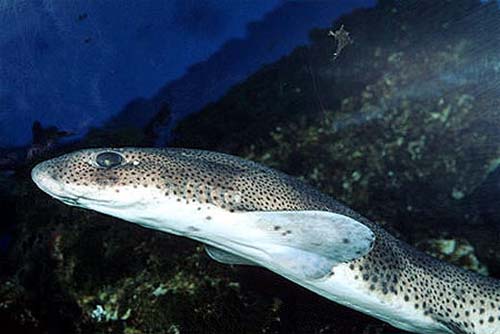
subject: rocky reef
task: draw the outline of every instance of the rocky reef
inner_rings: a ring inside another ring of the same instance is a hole
[[[181,122],[175,129],[172,145],[225,151],[259,161],[303,179],[383,225],[402,238],[433,255],[482,274],[500,277],[499,221],[493,207],[484,204],[484,199],[495,201],[500,192],[497,179],[500,150],[497,133],[500,126],[498,83],[500,72],[499,40],[500,14],[496,4],[471,0],[433,1],[432,9],[415,1],[380,1],[375,8],[355,11],[326,28],[312,31],[310,44],[269,65],[229,91],[224,97]],[[27,333],[400,333],[384,323],[328,301],[261,268],[224,266],[207,258],[200,244],[178,237],[152,231],[92,212],[66,206],[39,192],[29,178],[30,169],[42,156],[19,167],[1,189],[6,204],[2,207],[15,222],[12,240],[0,259],[0,319],[4,328]],[[83,141],[49,153],[54,155],[83,146],[146,146],[154,139],[169,114],[167,107],[145,128],[94,129]],[[336,55],[337,46],[329,31],[338,31],[342,25],[354,40]]]
[[[484,212],[492,209],[484,206],[484,191],[478,191],[497,168],[500,149],[498,144],[499,112],[496,106],[499,101],[498,87],[500,59],[498,55],[500,16],[496,2],[482,4],[478,1],[436,1],[430,8],[413,1],[379,1],[377,8],[360,10],[337,21],[331,29],[319,29],[311,32],[311,45],[297,49],[290,55],[264,68],[240,85],[233,88],[224,98],[187,118],[175,130],[174,145],[212,149],[240,155],[259,161],[302,178],[394,231],[412,244],[429,236],[429,232],[448,238],[463,237],[473,243],[493,274],[498,273],[499,254],[497,245],[498,223],[485,220]],[[334,57],[336,46],[329,32],[337,30],[343,25],[354,41],[342,50],[342,55]],[[488,203],[494,203],[499,193],[488,191]]]

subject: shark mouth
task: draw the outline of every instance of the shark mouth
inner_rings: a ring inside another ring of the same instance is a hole
[[[41,163],[33,168],[31,173],[32,179],[41,190],[58,200],[66,204],[73,206],[81,206],[82,202],[93,202],[101,204],[109,203],[113,201],[88,196],[91,192],[76,194],[71,190],[66,187],[62,183],[57,181],[44,167],[44,163]]]

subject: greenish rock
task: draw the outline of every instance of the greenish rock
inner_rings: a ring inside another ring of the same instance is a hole
[[[487,267],[479,261],[475,253],[475,249],[467,240],[461,239],[430,239],[421,242],[416,246],[433,256],[461,267],[487,276],[489,272]]]

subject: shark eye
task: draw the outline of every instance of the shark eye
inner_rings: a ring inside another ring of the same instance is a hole
[[[124,159],[123,158],[120,154],[113,152],[103,152],[105,153],[101,153],[96,156],[96,161],[98,165],[102,167],[109,168],[114,167],[121,164],[122,163]]]

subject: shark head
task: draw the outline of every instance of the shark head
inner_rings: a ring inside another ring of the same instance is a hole
[[[97,150],[89,149],[71,153],[40,163],[33,168],[31,175],[33,180],[40,189],[55,198],[69,205],[78,206],[86,208],[95,204],[99,204],[103,206],[124,206],[137,204],[141,201],[140,196],[140,191],[136,190],[143,175],[137,175],[138,171],[136,168],[130,168],[135,164],[139,164],[139,158],[122,149],[107,149]]]
[[[67,204],[93,210],[150,228],[195,239],[217,248],[208,253],[216,259],[228,263],[256,262],[273,268],[276,258],[280,258],[280,265],[289,262],[295,267],[299,262],[296,256],[302,256],[305,267],[293,270],[311,276],[323,275],[336,263],[365,255],[372,247],[374,236],[370,229],[351,218],[328,211],[326,197],[298,180],[259,164],[229,155],[205,151],[181,149],[123,148],[102,148],[76,151],[38,164],[32,171],[32,178],[39,188],[51,196]],[[247,260],[235,260],[234,255]],[[340,248],[330,246],[340,244]]]
[[[211,219],[207,212],[221,211],[228,212],[251,210],[257,203],[245,199],[245,191],[236,190],[246,186],[241,176],[249,170],[236,162],[229,163],[219,156],[207,154],[201,151],[193,151],[178,149],[161,150],[144,148],[103,148],[101,149],[87,149],[74,152],[43,162],[34,167],[32,171],[32,178],[39,188],[53,197],[69,205],[90,209],[149,227],[165,230],[172,233],[181,234],[196,232],[200,227],[195,227],[196,223],[193,219],[193,211]]]

